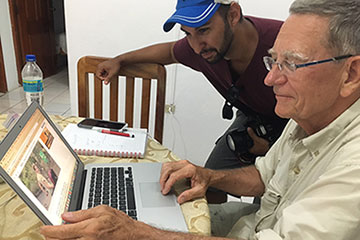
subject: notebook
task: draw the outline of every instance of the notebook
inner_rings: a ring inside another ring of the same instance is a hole
[[[58,225],[63,223],[61,217],[63,212],[93,207],[100,204],[107,204],[111,206],[113,202],[106,203],[102,196],[98,199],[99,195],[107,195],[104,190],[93,193],[93,199],[90,199],[93,178],[91,174],[95,172],[102,180],[106,179],[106,172],[110,172],[110,177],[117,182],[116,191],[118,195],[117,206],[113,206],[125,212],[131,217],[160,228],[181,231],[188,231],[179,205],[174,194],[163,196],[160,191],[159,179],[161,167],[161,163],[117,163],[84,165],[51,120],[44,111],[37,103],[33,102],[22,115],[4,139],[0,146],[0,175],[14,190],[45,224]],[[114,177],[113,171],[120,176],[124,173],[125,181]],[[101,185],[96,178],[93,182],[98,187],[106,186],[106,182]],[[125,197],[120,197],[120,192],[129,189],[133,192],[125,193]],[[122,209],[120,205],[124,203],[131,209]],[[120,189],[123,181],[125,190]],[[111,195],[113,190],[111,182],[110,187]]]
[[[82,128],[79,127],[75,124],[68,124],[62,132],[63,135],[75,152],[81,155],[90,155],[109,156],[124,157],[143,158],[145,153],[147,141],[147,129],[137,129],[127,128],[127,133],[134,137],[127,137],[103,133],[94,130]]]

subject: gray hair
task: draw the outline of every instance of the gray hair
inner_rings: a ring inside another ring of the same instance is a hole
[[[313,14],[330,18],[329,25],[329,31],[328,44],[331,49],[335,51],[335,53],[339,55],[346,54],[354,54],[352,55],[360,54],[360,0],[295,0],[292,4],[289,10],[290,14]]]

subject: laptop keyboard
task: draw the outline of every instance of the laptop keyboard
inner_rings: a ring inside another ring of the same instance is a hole
[[[133,173],[131,167],[98,167],[96,168],[92,168],[91,173],[91,178],[90,189],[88,199],[88,208],[96,207],[96,206],[104,204],[120,210],[124,212],[134,219],[137,220],[137,215],[135,201],[133,182]]]

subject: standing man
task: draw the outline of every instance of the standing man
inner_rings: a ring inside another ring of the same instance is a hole
[[[181,29],[187,36],[179,41],[153,45],[142,49],[122,54],[110,60],[99,65],[96,74],[99,78],[107,83],[111,77],[117,74],[122,66],[129,64],[144,62],[153,62],[165,65],[175,63],[180,63],[204,74],[209,81],[226,100],[222,112],[225,119],[233,119],[233,107],[238,109],[235,119],[230,127],[218,140],[205,165],[206,168],[215,169],[228,169],[241,167],[253,164],[256,156],[264,155],[270,147],[280,135],[287,121],[278,117],[274,114],[275,98],[271,88],[262,84],[267,72],[262,61],[262,57],[267,54],[267,50],[271,47],[283,22],[274,20],[243,16],[241,8],[235,0],[178,0],[175,13],[166,21],[163,27],[164,31],[170,31],[176,23],[181,24]],[[216,203],[226,202],[227,194],[213,189],[207,195],[209,202]],[[236,140],[232,150],[228,147],[227,138],[228,132]]]
[[[281,136],[264,157],[257,158],[255,165],[238,169],[217,171],[196,166],[184,160],[163,165],[160,181],[163,193],[167,194],[176,180],[183,178],[191,178],[191,189],[185,191],[177,197],[180,203],[204,195],[208,186],[213,186],[237,195],[263,196],[258,212],[236,219],[232,219],[234,212],[227,211],[230,203],[222,204],[216,207],[225,209],[226,214],[219,216],[211,216],[219,235],[235,239],[262,240],[346,240],[359,239],[360,233],[360,61],[360,0],[295,0],[290,8],[290,16],[283,25],[274,45],[270,50],[271,57],[265,57],[264,62],[269,71],[264,84],[272,87],[277,99],[275,110],[278,115],[291,119]],[[133,220],[116,210],[103,206],[74,213],[67,213],[64,217],[70,224],[59,226],[47,226],[42,228],[42,233],[50,239],[150,239],[185,239],[189,240],[224,239],[164,231]]]

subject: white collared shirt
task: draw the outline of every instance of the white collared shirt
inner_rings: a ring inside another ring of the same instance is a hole
[[[265,157],[258,158],[255,165],[259,171],[265,186],[265,192],[261,201],[261,208],[256,214],[252,226],[245,231],[239,223],[231,235],[248,239],[271,240],[275,239],[308,240],[340,240],[344,239],[351,240],[360,239],[360,99],[324,129],[308,137],[303,129],[292,120],[288,123],[282,135]]]

